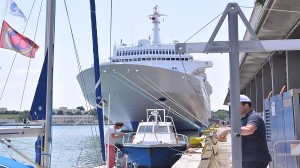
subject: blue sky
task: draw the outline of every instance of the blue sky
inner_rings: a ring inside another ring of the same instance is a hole
[[[230,1],[226,0],[211,0],[207,1],[191,0],[184,1],[176,0],[113,0],[112,33],[112,44],[119,43],[121,38],[127,44],[135,43],[140,39],[152,35],[152,24],[148,17],[152,13],[154,5],[159,5],[160,12],[167,15],[164,19],[160,26],[161,41],[167,43],[177,40],[183,42],[214,18],[222,12]],[[61,106],[65,106],[69,108],[75,108],[78,106],[85,106],[84,98],[76,78],[78,71],[71,35],[66,14],[63,0],[57,0],[56,19],[55,53],[54,82],[54,90],[53,107],[57,108]],[[36,58],[32,59],[22,105],[21,100],[29,59],[19,54],[17,56],[3,96],[0,102],[0,107],[6,107],[10,110],[26,110],[30,109],[39,75],[42,66],[44,55],[45,19],[45,14],[46,0],[44,0],[42,7],[41,17],[39,22],[35,41],[40,47],[36,54]],[[82,70],[88,68],[93,64],[92,51],[92,41],[90,23],[89,4],[89,0],[67,0],[68,9],[79,55]],[[211,96],[211,102],[212,110],[227,109],[227,106],[223,106],[223,102],[226,95],[229,81],[229,71],[228,54],[193,54],[196,59],[213,61],[214,67],[206,70],[209,81],[213,88],[213,93]],[[107,60],[111,51],[109,47],[110,21],[110,0],[102,1],[98,0],[96,3],[100,61]],[[2,91],[10,68],[12,64],[15,52],[0,48],[0,95]],[[36,0],[35,4],[26,29],[24,35],[34,40],[34,37],[41,0]],[[188,42],[207,42],[219,19],[219,18],[200,32]],[[22,33],[26,24],[21,18],[6,14],[5,19],[13,28]],[[19,7],[27,17],[35,0],[15,0]],[[216,39],[217,40],[228,40],[228,33],[226,22],[222,27]],[[237,0],[237,3],[241,6],[254,7],[254,1]],[[0,17],[2,22],[5,12],[5,0],[0,0]],[[252,13],[252,9],[241,8],[248,19]],[[246,28],[240,23],[239,33],[241,40]]]

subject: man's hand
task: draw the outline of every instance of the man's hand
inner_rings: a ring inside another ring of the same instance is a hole
[[[231,130],[227,128],[227,129],[218,130],[217,135],[217,139],[221,142],[225,142],[227,139],[226,138],[228,134],[230,131]]]

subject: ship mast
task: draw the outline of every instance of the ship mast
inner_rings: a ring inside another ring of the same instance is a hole
[[[155,45],[159,45],[161,44],[159,32],[160,28],[159,29],[160,19],[159,21],[160,16],[165,16],[167,15],[159,14],[158,7],[158,5],[157,5],[153,8],[154,10],[152,15],[149,15],[150,19],[152,20],[153,26],[153,39],[152,44]]]

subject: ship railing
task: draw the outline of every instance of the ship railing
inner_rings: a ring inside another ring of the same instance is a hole
[[[121,149],[115,146],[116,150],[117,148],[116,153],[116,160],[115,158],[116,163],[116,167],[119,168],[125,168],[123,167],[130,168],[137,168],[138,166],[138,164],[137,163],[132,161],[125,153],[123,153]]]
[[[187,136],[182,134],[174,133],[158,132],[152,133],[154,132],[144,132],[144,137],[142,142],[146,141],[145,140],[146,135],[155,135],[156,141],[156,142],[161,143],[161,139],[157,137],[159,137],[159,135],[174,135],[175,139],[173,142],[180,143],[186,143],[187,145],[189,144],[189,140]],[[132,133],[126,133],[123,138],[122,141],[123,145],[125,143],[133,143],[133,141],[135,137],[136,133],[134,132],[130,132]]]
[[[274,168],[281,167],[285,168],[286,167],[297,167],[297,160],[299,160],[300,154],[300,140],[283,140],[281,141],[277,141],[273,146],[273,166]]]

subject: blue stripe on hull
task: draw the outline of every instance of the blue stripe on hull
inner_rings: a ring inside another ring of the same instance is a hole
[[[185,151],[186,150],[186,146],[176,147],[154,147],[150,148],[134,147],[128,147],[124,146],[124,150],[125,154],[127,154],[129,159],[134,162],[138,163],[138,167],[145,168],[167,168],[172,167],[172,166],[181,156],[181,151]]]

